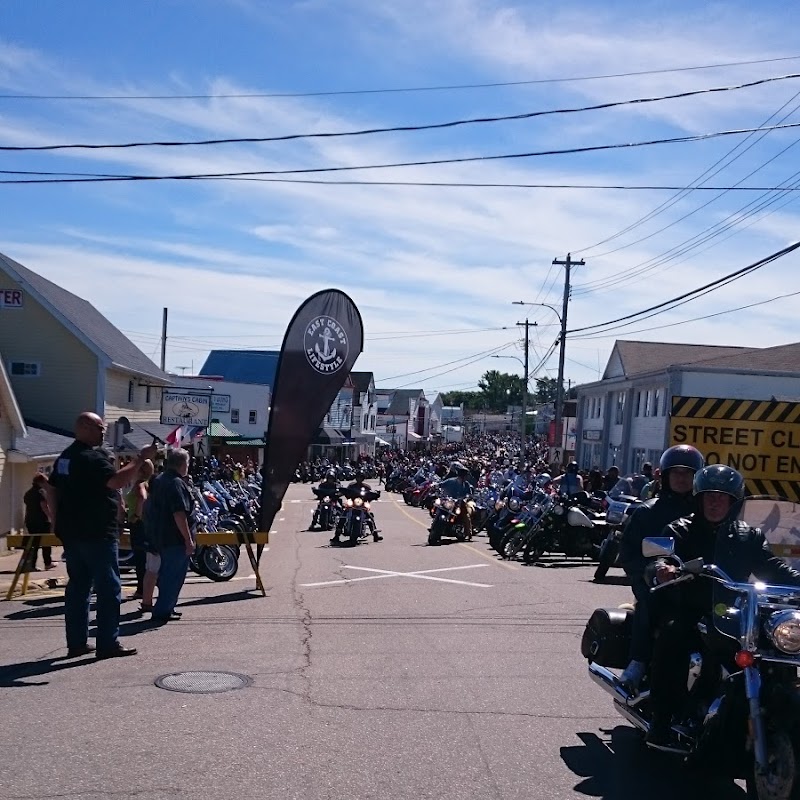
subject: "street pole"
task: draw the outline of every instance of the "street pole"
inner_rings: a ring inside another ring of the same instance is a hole
[[[522,409],[521,432],[521,448],[524,456],[526,436],[526,420],[528,393],[529,367],[529,321],[527,317],[523,323],[517,322],[517,326],[524,326],[525,330],[524,351],[524,368],[522,392]]]
[[[562,424],[564,396],[563,388],[568,305],[571,287],[570,282],[571,266],[585,266],[584,260],[575,261],[570,258],[572,254],[568,253],[565,260],[554,259],[551,264],[565,266],[565,276],[561,322],[557,387],[557,391],[555,407],[555,428],[557,440],[556,449],[563,455],[565,438],[561,430]]]

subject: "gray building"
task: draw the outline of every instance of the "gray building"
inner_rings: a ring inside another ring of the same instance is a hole
[[[768,348],[751,348],[617,340],[601,380],[577,387],[578,407],[576,426],[576,458],[581,468],[618,466],[622,472],[637,471],[645,461],[656,462],[669,443],[671,399],[678,396],[755,400],[800,399],[800,342]]]

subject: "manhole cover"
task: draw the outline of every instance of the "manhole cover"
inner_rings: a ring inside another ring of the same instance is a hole
[[[252,682],[249,676],[236,673],[211,671],[188,671],[168,674],[159,676],[154,682],[157,687],[171,691],[189,693],[215,693],[236,690],[246,687]]]

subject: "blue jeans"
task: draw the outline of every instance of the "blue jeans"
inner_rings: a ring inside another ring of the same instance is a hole
[[[161,558],[161,564],[158,576],[158,596],[152,612],[154,617],[167,618],[173,612],[186,577],[189,561],[184,545],[162,547],[160,552]]]
[[[96,593],[96,642],[98,651],[109,651],[117,645],[119,633],[120,607],[122,598],[118,559],[118,542],[114,538],[84,541],[64,541],[64,551],[69,580],[65,592],[65,621],[67,646],[71,649],[86,645],[88,636],[90,597],[93,585]]]

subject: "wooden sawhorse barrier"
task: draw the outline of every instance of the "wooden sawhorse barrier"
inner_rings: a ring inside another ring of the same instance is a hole
[[[30,556],[35,546],[62,547],[62,541],[52,534],[10,534],[5,538],[9,548],[21,548],[21,555],[10,586],[5,597],[6,602],[12,599],[19,584],[20,586],[20,595],[26,595],[28,588],[31,562]],[[263,547],[269,543],[269,532],[260,532],[213,531],[196,533],[196,545],[244,545],[252,568],[256,578],[256,586],[263,596],[267,596],[259,570],[259,559],[253,549],[253,545],[259,546],[259,557]],[[130,543],[128,534],[120,534],[119,545],[121,549],[129,549]]]

